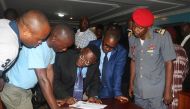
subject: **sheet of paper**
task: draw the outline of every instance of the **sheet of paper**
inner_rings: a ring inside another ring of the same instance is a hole
[[[76,102],[75,104],[68,106],[71,107],[72,107],[84,109],[102,109],[106,107],[107,105],[102,104],[98,104],[81,101]]]

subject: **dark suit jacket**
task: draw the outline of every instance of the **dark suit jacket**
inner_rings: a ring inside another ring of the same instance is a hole
[[[77,72],[77,67],[75,63],[79,54],[79,52],[75,50],[68,50],[67,52],[63,53],[58,53],[56,56],[54,67],[54,74],[55,72],[54,79],[54,93],[57,99],[63,99],[68,97],[72,97],[73,95],[74,86],[76,78]],[[86,77],[83,82],[84,89],[83,89],[87,94],[88,97],[98,96],[99,87],[100,83],[100,77],[99,67],[98,69],[99,62],[96,63],[96,64],[89,66],[87,70]]]
[[[105,96],[100,96],[100,98],[111,98],[122,95],[121,90],[121,86],[122,76],[124,72],[125,65],[127,60],[127,53],[126,49],[125,49],[121,46],[118,44],[114,50],[112,50],[111,55],[109,59],[108,65],[106,66],[108,66],[106,70],[107,79],[106,80],[107,86],[109,91],[108,92],[103,95]],[[94,40],[96,41],[91,41],[90,44],[93,44],[96,45],[99,49],[102,42],[102,40]]]

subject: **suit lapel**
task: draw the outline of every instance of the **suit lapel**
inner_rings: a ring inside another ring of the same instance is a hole
[[[77,56],[76,54],[73,60],[74,64],[73,62],[71,74],[74,79],[75,80],[76,80],[77,70],[76,61],[78,57],[78,53]]]
[[[109,63],[113,61],[115,59],[117,52],[117,46],[111,53],[111,55],[109,59]]]
[[[86,83],[90,78],[91,72],[92,74],[91,68],[92,66],[88,67],[87,66],[86,78],[85,77],[84,82],[84,83],[86,87]]]

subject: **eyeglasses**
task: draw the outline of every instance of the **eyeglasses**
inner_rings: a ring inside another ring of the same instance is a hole
[[[83,63],[87,66],[91,65],[90,64],[90,61],[86,60],[84,55],[80,55],[79,57],[82,63]]]

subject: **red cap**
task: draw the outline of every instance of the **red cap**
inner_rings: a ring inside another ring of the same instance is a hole
[[[154,15],[153,14],[149,9],[145,8],[139,8],[137,9],[133,12],[132,17],[133,21],[138,25],[144,27],[149,27],[153,25],[154,19]]]

